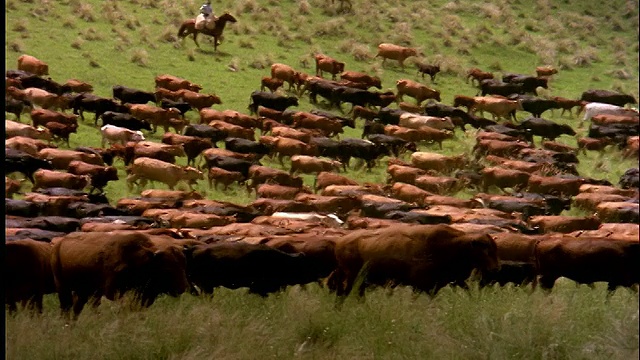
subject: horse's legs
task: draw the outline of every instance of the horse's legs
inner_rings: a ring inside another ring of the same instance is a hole
[[[194,42],[197,46],[198,48],[200,47],[197,41],[197,37],[198,33],[197,31],[193,33],[193,38]]]
[[[218,37],[216,36],[214,36],[214,52],[217,52],[218,41]]]

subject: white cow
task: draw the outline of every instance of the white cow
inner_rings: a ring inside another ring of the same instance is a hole
[[[271,216],[275,218],[282,218],[299,220],[308,221],[319,223],[329,226],[334,227],[340,227],[345,223],[339,219],[336,215],[332,214],[325,215],[321,215],[314,212],[308,213],[298,213],[278,212],[274,212]]]
[[[582,121],[586,121],[597,115],[605,114],[610,115],[637,115],[638,111],[610,104],[593,102],[588,104],[584,106],[585,113]]]
[[[441,130],[449,130],[453,131],[455,127],[450,117],[441,117],[427,116],[419,115],[411,113],[405,113],[401,115],[400,114],[399,125],[408,128],[415,129],[419,129],[425,126],[436,129]]]
[[[111,125],[106,125],[100,128],[102,136],[102,147],[105,147],[105,142],[109,142],[111,144],[119,142],[123,145],[130,141],[135,142],[143,141],[145,139],[141,131],[133,131],[129,129],[115,126]]]

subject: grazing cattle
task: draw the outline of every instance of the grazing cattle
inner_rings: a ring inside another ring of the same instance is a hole
[[[180,120],[181,114],[179,110],[175,108],[165,109],[156,106],[143,104],[128,104],[129,112],[135,117],[139,119],[148,121],[152,126],[152,131],[155,133],[158,127],[162,126],[165,132],[169,132],[169,126],[174,127],[177,133],[183,132],[182,131],[187,124]]]
[[[264,92],[265,88],[269,89],[272,93],[276,92],[276,90],[282,86],[283,86],[284,81],[285,80],[276,78],[270,77],[262,77],[261,82],[261,86],[260,90]]]
[[[211,140],[192,136],[181,135],[172,133],[165,133],[162,139],[162,143],[170,145],[180,145],[182,146],[187,157],[187,165],[195,164],[195,159],[205,150],[213,147]]]
[[[202,172],[192,167],[182,167],[151,158],[141,157],[134,160],[133,164],[128,170],[129,174],[127,178],[127,184],[131,190],[133,184],[139,179],[142,179],[142,188],[146,185],[147,180],[158,181],[167,184],[172,191],[176,184],[181,181],[186,181],[191,189],[193,184],[204,178]]]
[[[522,107],[519,101],[490,97],[474,97],[475,102],[471,109],[470,113],[474,113],[479,110],[482,115],[484,110],[491,113],[494,120],[503,118],[509,121],[512,117],[514,121],[518,121],[515,115],[516,110],[522,110]]]
[[[358,184],[357,182],[341,175],[331,172],[323,171],[318,173],[316,177],[314,177],[314,190],[321,190],[331,185],[352,185],[357,186]]]
[[[638,189],[640,186],[640,172],[638,168],[631,168],[626,171],[621,177],[618,184],[624,189]]]
[[[454,131],[455,128],[453,123],[449,117],[444,117],[444,118],[432,116],[426,116],[418,115],[410,113],[405,113],[400,116],[399,124],[397,125],[404,127],[412,129],[419,129],[423,127],[428,127],[441,130],[447,130]]]
[[[221,168],[215,167],[209,168],[208,176],[208,180],[209,188],[213,187],[214,190],[217,190],[219,183],[222,183],[224,187],[224,191],[228,190],[228,186],[235,182],[242,184],[246,179],[242,173],[234,171],[229,171]]]
[[[120,104],[112,99],[104,98],[88,93],[80,93],[70,101],[70,106],[73,110],[73,114],[79,114],[81,119],[84,120],[84,111],[94,112],[96,121],[100,115],[107,111],[128,113],[129,109],[124,105]]]
[[[196,92],[202,91],[202,86],[191,82],[187,80],[170,75],[165,74],[156,76],[155,81],[155,86],[157,87],[164,88],[169,90],[176,91],[184,89]]]
[[[188,90],[183,90],[180,97],[181,99],[195,109],[200,110],[204,108],[208,108],[216,104],[222,104],[221,98],[214,94],[200,94],[200,93]]]
[[[472,68],[467,71],[466,79],[466,83],[467,81],[468,83],[470,78],[473,85],[473,80],[474,80],[480,85],[483,80],[493,80],[495,77],[493,73],[489,72],[485,72],[477,68]]]
[[[239,242],[223,242],[207,245],[198,245],[190,249],[192,252],[188,261],[189,277],[204,293],[212,294],[215,288],[221,286],[233,289],[248,287],[250,292],[265,297],[270,293],[277,292],[289,285],[304,284],[318,280],[317,265],[316,261],[306,259],[304,254],[290,254],[265,245]]]
[[[256,190],[256,194],[258,198],[266,198],[284,200],[293,200],[297,194],[302,193],[312,193],[308,188],[304,187],[299,188],[297,187],[286,186],[275,184],[269,184],[265,183],[258,186]]]
[[[429,75],[431,79],[432,82],[435,82],[435,78],[438,72],[439,74],[440,70],[440,66],[438,65],[425,64],[420,62],[416,62],[417,72],[424,78],[425,74]]]
[[[563,134],[575,136],[576,132],[568,124],[558,124],[546,119],[531,117],[523,121],[518,127],[519,129],[527,131],[533,135],[541,136],[542,140],[546,139],[553,140]]]
[[[145,104],[149,102],[156,103],[156,98],[154,93],[136,89],[130,88],[123,86],[117,85],[112,87],[113,94],[113,98],[117,99],[121,101],[121,103],[140,104]]]
[[[420,129],[408,129],[403,127],[392,125],[387,125],[384,129],[384,135],[395,136],[409,142],[416,142],[425,141],[438,143],[440,149],[442,149],[442,141],[453,138],[453,132],[439,130],[428,127],[424,127]]]
[[[299,172],[309,174],[317,174],[324,171],[334,171],[338,172],[342,165],[339,161],[317,158],[312,156],[300,155],[295,155],[291,157],[291,165],[290,174],[294,174],[299,171]]]
[[[135,118],[135,117],[129,114],[108,111],[99,116],[102,120],[102,126],[110,125],[128,129],[133,131],[148,130],[150,131],[152,129],[150,124],[148,121]]]
[[[177,243],[155,240],[151,236],[139,233],[127,231],[123,232],[91,233],[72,233],[58,240],[53,247],[51,262],[62,313],[67,315],[72,308],[75,320],[91,297],[96,305],[102,296],[114,301],[128,291],[135,291],[141,306],[151,306],[158,295],[166,293],[172,296],[177,296],[186,291],[189,287],[186,272],[186,262],[182,247]]]
[[[10,97],[5,97],[5,112],[14,114],[18,122],[20,122],[21,114],[33,111],[33,105],[27,100],[20,100],[14,99]]]
[[[10,138],[18,136],[30,138],[34,139],[51,140],[51,134],[49,130],[45,128],[43,129],[37,129],[31,126],[17,122],[9,120],[5,120],[5,134],[6,138]]]
[[[381,90],[381,81],[379,77],[370,75],[360,72],[350,71],[340,73],[341,80],[348,80],[353,82],[366,84],[369,87],[374,87]]]
[[[518,191],[524,188],[528,185],[528,181],[531,174],[527,172],[516,170],[507,169],[499,167],[493,167],[489,168],[485,168],[481,171],[483,183],[483,191],[486,192],[489,187],[493,185],[503,190],[506,188],[511,188]]]
[[[338,266],[328,280],[329,287],[334,290],[340,299],[349,294],[353,288],[356,279],[366,265],[366,271],[361,273],[364,278],[357,290],[359,295],[363,297],[366,285],[407,285],[413,287],[415,292],[426,292],[433,297],[443,287],[450,283],[466,287],[465,281],[474,269],[478,269],[481,273],[498,268],[497,248],[495,242],[487,235],[466,234],[445,225],[407,225],[378,230],[357,230],[335,240],[335,253]]]
[[[397,100],[402,102],[402,98],[405,94],[416,99],[417,104],[420,105],[425,100],[430,99],[434,99],[437,101],[441,101],[440,92],[436,90],[430,88],[426,86],[409,79],[401,79],[396,82],[397,94]]]
[[[588,239],[558,238],[539,242],[535,246],[536,269],[539,274],[539,283],[542,289],[549,291],[552,289],[557,278],[565,277],[582,284],[591,284],[595,282],[603,281],[608,283],[608,297],[612,294],[618,286],[631,287],[639,283],[637,265],[640,261],[640,243],[635,242],[615,241],[600,239]]]
[[[574,107],[578,107],[577,112],[576,110],[576,115],[579,115],[584,109],[584,107],[588,102],[580,100],[574,100],[555,96],[557,97],[551,97],[550,100],[555,101],[558,108],[562,109],[561,116],[568,110],[571,117],[572,114],[572,110]]]
[[[33,173],[34,180],[34,184],[31,191],[41,188],[62,187],[77,190],[81,190],[90,184],[90,177],[85,175],[75,175],[68,173],[43,169],[40,169]]]
[[[585,113],[582,121],[586,121],[597,115],[607,114],[608,115],[619,115],[626,116],[630,115],[638,117],[638,112],[634,110],[624,108],[624,107],[619,106],[605,103],[593,102],[585,105],[584,107]]]
[[[111,125],[105,125],[99,129],[102,135],[101,146],[104,148],[107,141],[110,145],[116,143],[120,142],[122,145],[126,145],[127,142],[137,142],[145,140],[144,135],[139,131],[133,131],[126,128],[119,127]]]
[[[623,107],[627,104],[637,104],[638,102],[633,96],[613,91],[603,90],[588,90],[582,93],[580,100],[595,103],[602,103],[614,105],[621,107]]]
[[[102,192],[103,189],[109,181],[118,181],[117,169],[112,166],[103,166],[88,164],[81,161],[72,161],[69,165],[68,172],[75,175],[85,175],[90,176],[91,181],[90,182],[91,186]]]
[[[425,152],[414,152],[411,156],[411,163],[417,168],[424,170],[433,170],[440,173],[447,174],[459,169],[463,169],[468,165],[469,161],[464,154],[453,156],[447,156],[435,153]]]
[[[46,129],[48,129],[52,136],[54,140],[61,141],[65,141],[68,147],[69,145],[69,138],[72,133],[77,133],[77,124],[63,124],[56,122],[48,122],[44,125]]]
[[[258,106],[264,106],[264,107],[280,111],[284,111],[291,106],[298,106],[298,98],[293,96],[283,96],[265,92],[259,91],[253,91],[250,97],[250,101],[249,108],[252,114],[257,113],[258,109]]]
[[[410,48],[388,43],[383,43],[378,46],[378,51],[376,57],[382,57],[383,59],[382,65],[384,66],[386,59],[397,60],[404,71],[404,61],[408,58],[412,56],[418,56],[418,51],[414,48]]]
[[[92,85],[82,81],[75,79],[68,79],[63,86],[68,88],[69,89],[73,92],[79,93],[88,92],[93,92],[93,87]]]
[[[62,170],[66,170],[70,162],[74,160],[77,160],[96,165],[104,165],[104,161],[98,155],[69,150],[46,148],[38,151],[38,157],[41,159],[50,161],[54,169]]]
[[[289,90],[291,90],[296,82],[296,74],[300,74],[294,70],[291,66],[284,64],[279,63],[275,63],[271,65],[271,78],[278,79],[285,81],[289,84]]]
[[[209,139],[214,147],[217,147],[216,143],[219,141],[224,140],[227,136],[226,132],[205,124],[190,124],[185,127],[184,134],[186,136],[191,136]]]
[[[314,57],[316,65],[316,76],[322,77],[323,70],[332,74],[332,79],[335,80],[337,74],[344,72],[345,64],[334,59],[328,56],[321,54],[316,54]]]
[[[18,70],[24,71],[40,76],[49,75],[49,70],[48,65],[44,62],[32,56],[24,54],[26,55],[21,55],[18,59]]]
[[[50,261],[52,251],[52,247],[49,243],[27,239],[22,240],[7,241],[5,245],[6,256],[5,261],[5,268],[6,274],[12,274],[5,278],[5,304],[7,304],[10,312],[17,310],[16,302],[20,301],[27,304],[30,307],[41,313],[43,308],[43,296],[47,294],[55,292],[55,286]]]

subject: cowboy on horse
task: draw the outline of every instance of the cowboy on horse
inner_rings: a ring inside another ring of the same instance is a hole
[[[215,25],[215,21],[218,19],[213,13],[210,0],[206,3],[200,7],[200,14],[196,17],[196,21],[195,26],[197,30],[201,30],[205,28],[209,29],[213,29]]]

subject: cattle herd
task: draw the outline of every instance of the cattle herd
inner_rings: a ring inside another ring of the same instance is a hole
[[[5,172],[6,176],[6,230],[6,303],[12,312],[20,302],[41,311],[43,295],[57,292],[63,314],[78,316],[88,302],[96,307],[102,297],[113,300],[130,291],[147,307],[161,294],[212,293],[216,287],[240,288],[264,296],[292,285],[318,282],[342,299],[354,289],[362,297],[369,286],[408,286],[434,296],[445,285],[467,288],[470,280],[483,286],[512,284],[550,290],[560,276],[582,283],[607,282],[610,293],[620,286],[636,289],[640,279],[638,168],[628,170],[616,184],[578,174],[578,154],[618,146],[621,156],[638,159],[638,112],[623,106],[638,102],[632,96],[603,90],[585,90],[580,99],[542,98],[536,95],[558,71],[551,67],[537,67],[535,76],[508,73],[500,80],[478,68],[470,69],[467,78],[482,96],[455,95],[453,107],[442,103],[440,92],[414,80],[398,79],[395,92],[383,92],[380,77],[346,70],[344,63],[318,53],[315,77],[280,63],[272,64],[270,77],[261,78],[262,91],[250,93],[249,114],[211,108],[223,102],[216,94],[201,94],[201,85],[170,75],[157,75],[153,92],[114,85],[112,99],[93,95],[93,86],[73,78],[62,85],[48,78],[48,65],[29,55],[20,56],[17,70],[6,71],[6,111],[16,116],[16,121],[6,120]],[[578,137],[577,148],[553,141],[560,136],[577,136],[573,128],[540,117],[554,108],[573,116],[572,108],[589,123],[588,137]],[[247,206],[205,198],[192,187],[205,180],[205,172],[210,188],[238,186],[257,198]],[[469,126],[478,130],[471,154],[446,155],[417,149],[432,142],[440,149]],[[102,138],[101,147],[60,148],[78,128],[78,120],[96,127]],[[128,189],[142,189],[139,197],[121,198],[111,205],[103,190],[109,181],[120,181],[114,163],[123,161]],[[379,165],[386,156],[387,184],[363,183],[340,174],[357,165],[369,171]],[[418,51],[391,44],[380,44],[378,57],[403,62]],[[323,99],[327,110],[292,111],[305,93],[313,105]],[[440,66],[417,63],[418,73],[435,81]],[[345,127],[363,128],[362,138],[339,138]],[[560,215],[574,206],[595,215],[581,217]],[[476,193],[470,200],[452,196],[464,187]],[[262,165],[262,158],[276,158],[285,170]],[[148,181],[165,183],[171,190],[145,189]],[[165,132],[160,143],[144,139],[160,128]],[[184,115],[191,110],[199,111],[200,122],[193,125]],[[313,186],[305,185],[299,174],[315,175]],[[528,112],[533,116],[518,122],[516,112]],[[21,122],[21,114],[29,112],[32,126]],[[176,165],[176,157],[187,157],[187,166]],[[173,190],[183,181],[192,191]],[[85,119],[85,111],[95,115],[93,124]],[[345,114],[344,103],[352,104]],[[402,101],[410,96],[416,103]]]

